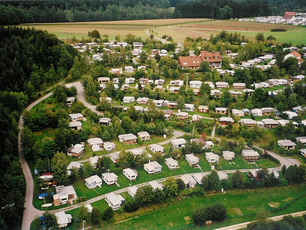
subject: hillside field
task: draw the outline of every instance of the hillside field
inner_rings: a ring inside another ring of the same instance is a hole
[[[262,32],[264,33],[265,37],[272,35],[280,42],[292,42],[292,45],[302,44],[305,43],[306,32],[306,28],[297,26],[287,25],[280,25],[264,23],[246,22],[239,22],[235,20],[225,20],[225,21],[205,19],[162,19],[158,20],[147,20],[125,21],[83,22],[85,23],[59,23],[37,24],[22,24],[21,27],[32,27],[54,33],[59,38],[63,40],[70,39],[74,36],[78,39],[87,38],[88,31],[97,30],[100,32],[101,36],[107,34],[111,40],[115,40],[115,36],[120,35],[122,41],[127,33],[131,33],[143,39],[148,38],[148,35],[144,31],[148,29],[153,29],[155,33],[154,35],[160,37],[164,35],[172,36],[175,42],[182,42],[187,36],[195,38],[200,36],[208,39],[211,34],[217,34],[224,30],[231,32],[236,32],[246,36],[247,39],[253,40],[257,33]],[[286,29],[288,32],[270,32],[274,28],[279,28]]]

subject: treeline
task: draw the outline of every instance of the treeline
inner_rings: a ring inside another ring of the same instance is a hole
[[[0,158],[1,164],[0,171],[1,175],[0,182],[0,229],[19,229],[24,208],[24,195],[26,186],[18,157],[18,128],[17,123],[21,113],[24,108],[37,94],[43,87],[53,83],[65,76],[72,65],[75,54],[75,51],[69,47],[64,45],[54,36],[42,31],[38,31],[31,29],[24,29],[12,27],[4,28],[0,28],[0,67],[1,71],[0,76],[0,124],[1,129],[0,136]]]
[[[28,23],[33,22],[37,23],[62,22],[100,21],[127,20],[154,19],[171,18],[173,11],[169,7],[169,1],[165,0],[147,1],[141,0],[143,1],[129,1],[125,4],[111,1],[107,4],[101,2],[93,1],[84,2],[81,6],[71,1],[63,3],[52,2],[52,5],[46,4],[49,2],[41,2],[44,4],[25,4],[26,2],[16,6],[8,5],[7,6],[3,5],[0,6],[0,25],[13,25],[23,23]]]
[[[173,15],[174,18],[206,18],[221,19],[238,18],[260,16],[267,16],[271,14],[270,8],[267,2],[251,1],[253,2],[237,2],[229,0],[228,1],[218,0],[203,0],[201,1],[197,1],[185,3],[180,4],[176,6],[175,11]]]

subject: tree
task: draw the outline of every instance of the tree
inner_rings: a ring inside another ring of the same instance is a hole
[[[41,155],[41,157],[49,159],[52,159],[54,155],[56,147],[55,142],[53,141],[54,140],[44,139],[42,145],[42,151],[40,155]]]
[[[143,65],[144,64],[146,60],[148,57],[148,56],[145,51],[142,51],[140,54],[140,61]]]
[[[206,73],[204,72],[209,72],[210,70],[209,63],[206,61],[202,61],[200,64],[199,71],[203,72]]]
[[[178,191],[184,190],[186,187],[186,186],[183,180],[179,178],[180,179],[176,179],[176,182],[178,186]]]
[[[47,229],[58,229],[57,219],[55,215],[53,214],[51,214],[47,212],[46,211],[43,215],[43,219],[40,219],[40,224],[41,228],[43,226]]]
[[[230,91],[226,91],[224,92],[223,92],[221,96],[220,103],[222,107],[228,107],[232,102],[232,98],[230,93],[228,92]]]
[[[256,41],[259,42],[264,42],[265,40],[264,34],[262,33],[258,33],[255,37]]]
[[[205,83],[206,84],[202,83],[200,88],[200,92],[201,96],[207,95],[208,97],[210,95],[211,89],[209,85]]]
[[[206,217],[206,208],[204,206],[200,206],[198,207],[194,210],[194,211],[192,215],[192,218],[194,222],[196,225],[200,225],[204,224],[207,218]]]
[[[91,215],[91,220],[92,224],[96,225],[97,224],[98,224],[101,218],[101,212],[98,208],[94,207],[93,207]]]
[[[133,212],[137,210],[138,210],[139,206],[137,202],[135,201],[129,201],[124,205],[123,209],[124,207],[124,211],[129,212],[127,213],[132,212]]]
[[[232,174],[231,181],[234,189],[235,188],[241,189],[244,188],[245,179],[244,178],[243,174],[238,170],[237,169],[233,175]]]
[[[110,207],[109,207],[103,212],[102,217],[102,219],[105,220],[109,220],[114,216],[114,212],[112,208]]]
[[[177,184],[175,179],[172,177],[168,177],[166,181],[164,187],[164,192],[166,197],[176,197],[178,194],[178,184]]]
[[[177,102],[178,108],[182,110],[183,108],[184,110],[185,104],[185,100],[184,99],[180,94],[177,99]]]
[[[27,127],[24,127],[21,132],[21,143],[22,153],[26,159],[32,159],[33,157],[32,153],[32,149],[35,143],[34,139],[34,135],[32,131]]]
[[[216,170],[212,170],[210,174],[207,176],[202,178],[202,185],[204,189],[204,190],[209,191],[220,191],[221,189],[221,184],[220,179],[218,175]]]
[[[61,152],[57,152],[54,156],[51,161],[51,167],[54,173],[53,172],[53,177],[56,182],[61,185],[62,184],[64,185],[68,183],[68,175],[67,170],[68,162],[65,154]]]
[[[293,75],[297,75],[299,70],[299,66],[298,61],[295,57],[291,57],[287,58],[284,62],[284,66],[288,74]]]
[[[83,220],[88,221],[90,218],[90,214],[87,207],[85,207],[84,203],[79,209],[75,216],[74,215],[74,220],[77,222],[81,223]]]

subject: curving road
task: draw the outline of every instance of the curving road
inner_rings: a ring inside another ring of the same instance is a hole
[[[25,206],[24,204],[25,209],[23,215],[22,225],[21,229],[24,230],[29,230],[31,225],[32,221],[39,216],[41,216],[44,212],[35,208],[33,205],[34,183],[32,175],[30,169],[26,160],[22,154],[21,143],[21,132],[24,127],[24,125],[23,116],[21,116],[18,123],[19,132],[18,137],[18,146],[19,158],[24,175],[26,183]],[[26,110],[30,110],[38,103],[52,95],[52,93],[50,93],[34,102],[27,107]]]
[[[22,230],[29,230],[33,220],[44,213],[43,211],[36,209],[33,205],[34,183],[31,172],[28,165],[26,161],[21,153],[20,137],[21,131],[25,125],[21,116],[19,120],[18,126],[20,131],[18,137],[18,145],[19,157],[26,182],[25,210],[23,216],[22,226]],[[81,102],[87,107],[99,115],[103,115],[104,114],[96,110],[96,106],[90,104],[86,102],[84,95],[84,89],[80,82],[70,83],[77,88],[77,99]],[[279,160],[281,164],[281,166],[275,169],[280,170],[283,165],[288,166],[301,163],[294,159],[286,158],[282,157],[270,151],[267,152]],[[173,137],[169,139],[159,143],[159,144],[163,145],[168,143],[172,140],[185,134],[184,132],[178,131],[173,131]],[[62,210],[66,211],[74,209],[80,207],[82,203],[73,205],[59,209],[50,211],[52,213]],[[43,97],[29,105],[26,109],[29,110],[33,108],[37,104],[46,98],[47,98],[53,94],[51,92]],[[238,225],[221,228],[222,230],[233,229],[237,229],[245,226],[250,222],[246,222]],[[88,200],[86,203],[91,203],[105,198],[105,194]],[[115,190],[115,193],[121,193],[127,190],[127,188]],[[237,170],[226,170],[223,172],[229,173],[233,173]],[[148,185],[148,182],[144,183],[136,185],[140,187]],[[163,178],[156,181],[162,182],[168,178]],[[211,172],[202,172],[203,176],[207,175]],[[250,169],[242,169],[241,172],[246,172]],[[184,174],[175,176],[176,179]],[[271,218],[277,218],[276,216]],[[189,175],[193,175],[193,173]]]

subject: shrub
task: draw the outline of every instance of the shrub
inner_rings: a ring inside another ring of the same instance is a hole
[[[102,219],[105,220],[109,220],[113,217],[114,213],[113,209],[110,207],[108,207],[104,212],[102,215]]]
[[[137,210],[138,210],[139,207],[137,202],[133,201],[128,201],[124,206],[124,211],[127,212],[133,212]]]
[[[272,31],[270,32],[285,32],[288,30],[280,28],[275,28],[270,30]]]

